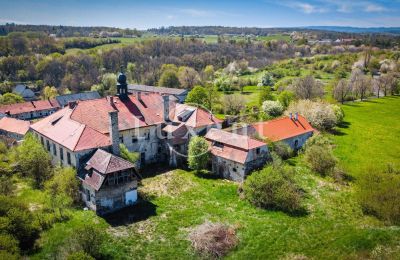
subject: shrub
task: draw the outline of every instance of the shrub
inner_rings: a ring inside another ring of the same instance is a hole
[[[327,130],[331,129],[337,125],[338,119],[336,115],[334,110],[333,105],[323,102],[307,100],[301,100],[290,104],[285,114],[293,113],[297,112],[305,117],[311,124],[314,127],[321,130]]]
[[[281,158],[284,159],[284,160],[289,158],[292,157],[293,153],[293,151],[288,144],[287,144],[283,142],[275,142],[271,144],[272,150],[274,152]]]
[[[254,205],[261,208],[281,210],[288,213],[295,213],[302,210],[301,201],[303,195],[293,178],[294,171],[289,166],[280,166],[276,167],[268,166],[260,171],[254,173],[247,178],[243,186],[243,191],[247,200]]]
[[[263,112],[264,112],[271,118],[277,117],[283,114],[284,109],[282,105],[279,101],[274,101],[268,100],[263,102],[262,107]]]
[[[395,172],[377,170],[373,168],[369,168],[358,181],[357,198],[365,213],[373,215],[385,221],[390,224],[400,225],[400,174]]]
[[[305,160],[308,164],[312,170],[324,176],[331,173],[336,165],[337,161],[337,160],[334,156],[331,150],[326,148],[326,147],[321,146],[313,145],[312,146],[307,148],[305,152],[305,157],[304,155]]]
[[[286,109],[294,99],[295,96],[293,92],[284,90],[280,93],[278,97],[278,100]]]
[[[336,117],[337,123],[338,124],[342,123],[345,115],[343,110],[340,106],[336,105],[332,105],[332,108]]]
[[[238,244],[238,239],[236,235],[235,229],[227,225],[219,223],[215,223],[205,222],[205,223],[197,227],[190,233],[189,237],[195,250],[204,256],[207,257],[219,258],[225,255]]]
[[[125,145],[121,143],[119,146],[120,148],[121,157],[126,160],[134,164],[139,160],[139,153],[135,152],[130,152]]]
[[[270,86],[270,87],[274,85],[275,83],[274,79],[272,74],[268,72],[267,72],[265,73],[264,73],[260,79],[259,84],[260,82],[262,86]]]
[[[73,235],[69,238],[68,242],[70,249],[76,252],[80,252],[79,251],[83,252],[87,255],[97,259],[97,258],[101,258],[102,254],[101,249],[105,243],[107,239],[106,235],[99,227],[87,224],[84,225],[74,230]]]
[[[206,168],[207,163],[209,158],[209,150],[207,141],[202,137],[195,136],[190,139],[188,153],[188,164],[191,169],[198,171]]]
[[[77,251],[79,252],[75,252],[69,255],[68,254],[67,260],[92,260],[96,259],[94,258],[83,251]]]

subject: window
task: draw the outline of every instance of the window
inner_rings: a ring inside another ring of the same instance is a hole
[[[59,149],[60,157],[61,161],[65,160],[64,159],[63,149],[61,146]]]
[[[213,145],[214,146],[219,148],[223,148],[224,146],[224,144],[220,142],[216,141],[215,141]]]
[[[257,155],[260,154],[260,148],[258,148],[257,147],[256,152]]]
[[[50,151],[50,145],[49,140],[46,140],[47,151],[51,152]]]
[[[237,169],[235,168],[233,168],[233,172],[237,172]]]
[[[132,136],[132,143],[134,143],[138,142],[138,138],[136,136]]]
[[[146,140],[150,140],[150,133],[146,133],[146,137],[145,138]]]
[[[90,201],[91,199],[90,191],[87,189],[86,188],[86,193],[87,201]]]
[[[67,162],[70,166],[71,164],[71,156],[70,152],[67,152]]]
[[[119,138],[120,143],[123,143],[124,139],[123,141],[123,137],[122,134]]]
[[[41,143],[44,147],[44,140],[42,136],[41,137]]]
[[[53,142],[53,153],[56,157],[57,153],[56,146]]]

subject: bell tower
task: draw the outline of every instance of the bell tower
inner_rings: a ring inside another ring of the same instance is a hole
[[[126,75],[124,74],[122,66],[121,65],[121,69],[119,75],[118,73],[117,82],[117,96],[122,100],[126,99],[128,97],[128,93],[127,80]]]

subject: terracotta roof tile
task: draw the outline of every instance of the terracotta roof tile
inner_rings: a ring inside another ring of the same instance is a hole
[[[94,172],[93,172],[89,175],[90,174],[86,174],[84,179],[83,182],[84,183],[93,188],[97,191],[100,189],[104,181],[105,177],[98,173]]]
[[[253,124],[252,126],[257,132],[260,135],[267,138],[272,141],[278,141],[304,134],[310,132],[314,132],[315,130],[303,116],[299,115],[297,121],[288,117],[284,117],[273,120]]]
[[[25,135],[28,131],[30,126],[30,122],[28,121],[20,120],[12,118],[6,117],[2,117],[4,118],[0,119],[0,130],[3,130],[12,133],[16,133],[21,135]]]
[[[56,100],[40,100],[38,101],[32,101],[8,105],[4,105],[0,106],[0,113],[6,114],[4,113],[8,112],[12,115],[14,115],[24,113],[33,112],[37,111],[54,109],[59,108],[59,106]]]
[[[98,149],[95,153],[89,160],[86,165],[89,166],[101,173],[103,174],[107,174],[119,171],[121,171],[134,168],[134,165],[128,161],[107,152],[101,149]]]

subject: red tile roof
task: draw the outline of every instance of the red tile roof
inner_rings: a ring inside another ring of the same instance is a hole
[[[39,133],[73,151],[78,151],[101,147],[106,147],[111,145],[110,138],[106,135],[99,132],[85,125],[70,119],[71,113],[74,111],[68,107],[66,107],[31,125],[31,128]]]
[[[0,113],[4,114],[8,112],[12,115],[14,115],[24,113],[46,110],[55,109],[59,108],[59,105],[55,99],[51,100],[46,100],[32,101],[7,105],[0,106]]]
[[[107,152],[101,149],[98,149],[95,153],[89,160],[86,167],[87,168],[88,166],[96,170],[102,174],[107,174],[115,172],[120,171],[131,169],[134,169],[134,165],[130,162],[114,155]]]
[[[106,177],[96,172],[92,172],[91,174],[86,174],[84,179],[83,182],[84,183],[93,188],[97,191],[100,189],[104,181],[105,178]]]
[[[21,135],[25,135],[28,131],[30,126],[30,122],[28,121],[20,120],[12,118],[6,117],[2,117],[4,118],[0,119],[0,130],[3,130],[12,133],[20,134]]]
[[[250,138],[251,137],[236,134],[217,129],[210,129],[210,130],[205,137],[209,142],[210,149],[212,154],[226,159],[244,164],[246,162],[250,150],[261,147],[266,146],[266,144],[257,140]],[[215,141],[224,145],[215,145]]]
[[[315,130],[303,116],[299,115],[297,121],[288,117],[284,117],[273,120],[253,124],[252,127],[256,130],[258,134],[272,141],[278,141],[287,139],[296,136],[315,131]]]
[[[193,106],[191,106],[184,104],[176,104],[170,111],[170,117],[172,121],[177,122],[181,122],[178,117],[179,115],[185,111],[192,111],[190,117],[185,120],[184,122],[187,126],[195,128],[214,125],[217,124],[221,124],[222,122],[223,121],[217,118],[210,112],[202,108],[198,108]]]

